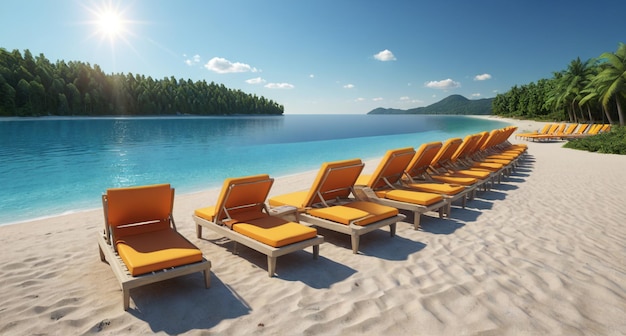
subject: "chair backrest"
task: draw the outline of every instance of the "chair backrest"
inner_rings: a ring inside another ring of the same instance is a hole
[[[547,134],[552,125],[553,124],[545,124],[542,129],[537,133],[539,134]]]
[[[232,217],[239,213],[248,212],[256,212],[262,214],[264,207],[264,203],[269,193],[274,180],[266,174],[234,178],[229,178],[224,181],[222,189],[215,206],[215,214],[214,221],[217,222],[227,218]]]
[[[578,125],[579,124],[572,123],[566,128],[564,132],[560,133],[564,135],[568,135],[572,134]]]
[[[472,134],[467,136],[459,146],[451,158],[452,162],[456,162],[458,159],[462,159],[466,158],[470,156],[474,153],[477,143],[483,138],[483,134]]]
[[[405,173],[410,177],[418,177],[426,173],[433,159],[437,154],[442,146],[442,142],[429,142],[421,145],[417,150],[412,159],[405,170]]]
[[[559,124],[553,124],[549,129],[547,133],[548,134],[554,134],[559,126]]]
[[[594,124],[596,125],[592,125],[590,129],[588,130],[587,134],[594,135],[598,134],[603,125],[601,124]]]
[[[344,199],[349,197],[352,191],[353,186],[364,168],[363,162],[359,159],[351,159],[339,161],[323,163],[314,181],[304,202],[303,207],[309,207],[319,203],[323,203],[328,200],[340,198]]]
[[[171,219],[174,197],[174,189],[168,184],[159,184],[155,185],[108,189],[102,197],[105,219],[105,223],[112,232],[114,239],[136,234],[155,231],[170,228],[172,217]]]
[[[462,142],[462,138],[452,138],[445,141],[437,154],[431,162],[431,166],[437,168],[442,166],[451,161],[451,157],[455,152]]]
[[[405,170],[415,154],[415,149],[409,147],[390,150],[388,150],[372,175],[367,185],[371,188],[375,190],[383,188],[384,189],[388,183],[393,185],[401,179]]]
[[[611,124],[604,124],[600,130],[599,132],[601,133],[605,132],[609,132],[611,129]]]
[[[578,128],[574,133],[575,134],[582,134],[586,131],[589,126],[589,124],[580,124]]]

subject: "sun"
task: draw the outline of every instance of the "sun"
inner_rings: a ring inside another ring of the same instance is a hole
[[[125,29],[124,24],[124,20],[119,13],[112,10],[107,10],[99,15],[96,21],[98,31],[101,35],[110,39],[114,39],[122,35]]]

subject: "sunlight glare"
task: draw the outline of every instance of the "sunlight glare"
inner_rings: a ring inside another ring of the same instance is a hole
[[[106,10],[98,15],[97,24],[97,28],[99,33],[108,38],[112,40],[120,36],[124,33],[124,21],[120,14],[111,10]]]

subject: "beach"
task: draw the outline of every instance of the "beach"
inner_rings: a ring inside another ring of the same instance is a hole
[[[362,236],[359,255],[352,254],[349,236],[319,228],[326,241],[320,247],[320,257],[314,261],[310,248],[278,258],[276,276],[267,277],[266,256],[242,246],[233,254],[234,244],[205,228],[203,238],[196,238],[193,210],[214,204],[220,189],[175,196],[174,215],[178,231],[199,247],[211,264],[211,287],[205,290],[200,272],[131,290],[131,309],[123,311],[121,290],[109,264],[100,261],[96,238],[103,228],[103,212],[98,209],[0,227],[0,302],[0,335],[148,334],[287,335],[618,335],[626,334],[626,173],[626,156],[592,153],[562,148],[563,142],[534,143],[510,138],[511,142],[528,144],[528,155],[515,173],[462,208],[454,205],[450,218],[439,219],[436,213],[427,213],[422,219],[422,229],[415,231],[409,222],[399,222],[395,238],[385,228]],[[308,188],[317,171],[277,178],[270,196]],[[524,131],[539,130],[541,122],[502,119]],[[365,172],[374,170],[379,161],[366,161]]]

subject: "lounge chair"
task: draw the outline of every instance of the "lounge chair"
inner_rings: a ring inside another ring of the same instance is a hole
[[[274,180],[265,174],[251,176],[225,179],[224,183],[216,205],[195,210],[193,217],[196,224],[197,237],[201,239],[203,226],[217,233],[230,239],[236,243],[240,243],[266,255],[268,263],[268,274],[271,278],[275,272],[277,257],[313,246],[313,258],[317,259],[319,252],[319,246],[323,241],[323,237],[319,236],[316,229],[275,216],[270,215],[266,206],[265,201],[269,193]]]
[[[464,209],[468,198],[473,199],[473,194],[477,186],[476,182],[467,184],[449,183],[434,180],[427,173],[432,160],[441,147],[441,142],[432,142],[430,143],[422,144],[417,150],[411,161],[406,168],[404,172],[404,177],[401,181],[402,185],[414,190],[439,194],[443,197],[448,200],[446,213],[449,215],[451,210],[451,206],[454,201],[461,199],[462,205]]]
[[[480,186],[480,180],[472,177],[448,176],[444,175],[434,174],[431,168],[431,164],[434,158],[438,154],[442,147],[442,142],[432,142],[430,143],[422,144],[411,162],[405,170],[405,176],[411,181],[420,180],[431,181],[439,183],[446,183],[454,185],[461,185],[470,191],[467,195],[470,200],[474,198],[476,189]],[[423,154],[418,155],[421,151]]]
[[[447,208],[448,201],[440,194],[410,190],[399,187],[399,183],[409,163],[415,155],[414,148],[399,148],[401,149],[389,150],[384,156],[373,174],[369,175],[361,175],[355,183],[355,189],[357,196],[381,204],[414,212],[414,220],[413,225],[416,230],[420,228],[420,220],[421,214],[431,211],[438,211],[442,219]]]
[[[350,235],[353,254],[358,253],[360,236],[389,225],[391,237],[395,236],[396,223],[405,219],[405,216],[399,213],[397,208],[358,199],[354,197],[354,184],[362,170],[364,166],[360,159],[354,159],[323,163],[310,189],[272,197],[267,201],[273,209],[286,206],[292,206],[298,209],[297,219],[301,222]]]
[[[479,187],[485,190],[489,190],[493,180],[497,175],[490,171],[478,169],[461,169],[452,163],[452,157],[456,152],[463,141],[459,138],[452,138],[445,141],[436,155],[431,162],[429,173],[432,178],[438,181],[451,183],[450,181],[450,177],[461,178],[471,178],[475,179],[474,183]]]
[[[110,189],[102,196],[105,224],[104,232],[97,238],[101,260],[109,263],[121,286],[123,294],[123,310],[129,309],[130,290],[137,287],[172,278],[197,272],[203,272],[206,288],[210,287],[210,273],[211,263],[205,259],[199,249],[177,232],[172,215],[174,196],[174,189],[168,184]]]
[[[525,139],[529,136],[539,135],[548,134],[549,131],[554,124],[548,124],[550,123],[546,124],[545,124],[541,130],[532,132],[521,133],[515,134],[516,138],[520,138]]]
[[[546,134],[528,135],[525,140],[538,141],[545,141],[554,139],[558,138],[561,133],[562,135],[566,127],[566,123],[561,123],[559,124],[554,124]]]

